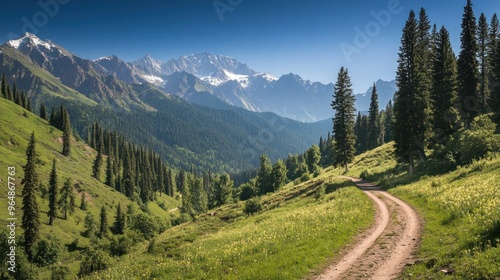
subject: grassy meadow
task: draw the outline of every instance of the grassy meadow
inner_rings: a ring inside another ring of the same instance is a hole
[[[301,279],[306,276],[311,276],[329,264],[339,250],[353,240],[356,235],[372,224],[374,211],[371,201],[359,190],[346,181],[325,173],[312,180],[295,186],[292,183],[279,192],[262,197],[263,212],[250,216],[243,214],[244,202],[225,206],[198,217],[195,221],[171,228],[155,239],[154,249],[148,251],[149,244],[144,244],[132,253],[118,260],[119,264],[108,270],[94,274],[87,279],[117,279],[125,277],[131,279]],[[324,194],[316,194],[324,187]]]

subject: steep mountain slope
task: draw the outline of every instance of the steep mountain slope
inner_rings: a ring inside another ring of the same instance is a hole
[[[39,190],[38,204],[40,209],[41,239],[45,239],[50,235],[55,237],[58,243],[65,250],[70,249],[71,252],[64,252],[61,259],[64,265],[70,268],[69,274],[74,278],[78,270],[78,265],[81,260],[80,251],[90,245],[91,239],[81,235],[85,230],[83,222],[87,213],[91,213],[98,222],[101,206],[107,210],[108,218],[108,224],[112,225],[118,202],[124,208],[132,202],[119,192],[105,185],[91,176],[93,162],[97,152],[77,138],[72,138],[72,151],[70,157],[66,157],[61,154],[62,148],[62,132],[49,125],[47,121],[43,120],[13,103],[0,97],[0,169],[6,171],[0,177],[1,183],[7,185],[7,167],[15,167],[16,197],[15,216],[18,220],[16,230],[17,242],[21,241],[22,230],[20,226],[22,214],[22,201],[21,196],[22,190],[21,181],[24,176],[23,167],[26,163],[26,151],[31,133],[35,131],[37,162],[37,169],[40,181],[44,187]],[[58,219],[55,220],[53,226],[47,225],[48,219],[47,214],[49,201],[46,194],[52,162],[55,157],[57,164],[59,190],[68,178],[76,198],[77,207],[74,214],[68,216],[67,220],[62,220],[62,212],[59,211]],[[164,220],[170,216],[168,210],[179,206],[179,201],[164,195],[156,198],[155,202],[149,202],[150,211]],[[3,191],[0,195],[0,208],[5,210],[0,213],[0,224],[3,232],[7,219],[7,191]],[[87,212],[79,209],[82,194],[84,194],[88,207]],[[44,268],[40,275],[42,279],[50,279],[50,268]],[[164,205],[165,211],[158,205]],[[4,269],[5,262],[0,268]],[[22,250],[19,246],[16,250]],[[22,252],[18,251],[18,256]]]
[[[108,105],[116,108],[128,110],[136,108],[148,109],[141,101],[137,99],[134,93],[128,85],[116,77],[117,75],[98,64],[90,60],[81,58],[50,41],[45,41],[27,32],[24,36],[16,40],[9,41],[2,46],[2,50],[8,48],[14,48],[26,56],[32,64],[48,72],[58,79],[64,85],[71,88],[100,103]],[[38,86],[37,84],[31,84],[32,88]]]

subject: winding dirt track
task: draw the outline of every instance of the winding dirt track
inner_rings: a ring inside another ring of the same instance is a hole
[[[375,185],[362,180],[350,177],[343,177],[351,180],[373,200],[376,206],[375,225],[360,235],[357,242],[343,251],[339,260],[331,265],[320,275],[315,278],[316,280],[333,279],[393,279],[398,277],[405,265],[413,262],[413,253],[418,245],[421,229],[421,221],[418,215],[408,204],[386,192],[381,190]]]

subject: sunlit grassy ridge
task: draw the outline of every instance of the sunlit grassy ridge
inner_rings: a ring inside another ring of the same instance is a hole
[[[120,260],[114,268],[94,275],[90,279],[113,279],[125,277],[135,279],[300,279],[328,263],[338,250],[353,240],[354,236],[372,223],[374,211],[372,203],[362,192],[343,180],[332,177],[326,173],[316,179],[296,186],[291,186],[279,192],[263,197],[262,202],[264,209],[261,213],[250,217],[243,214],[243,203],[228,205],[200,217],[194,222],[171,228],[157,238],[154,253],[148,253],[146,245]],[[320,197],[315,195],[319,187],[325,187],[327,194]]]
[[[406,269],[403,278],[414,279],[439,279],[443,278],[466,279],[498,279],[500,274],[500,157],[496,155],[450,171],[443,170],[441,165],[428,162],[421,164],[415,175],[408,175],[404,167],[398,166],[392,153],[393,145],[391,143],[357,157],[349,174],[356,176],[363,175],[369,179],[376,181],[390,192],[407,201],[419,211],[424,220],[424,229],[421,246],[418,252],[419,263]],[[447,275],[440,270],[447,271]]]
[[[26,162],[25,151],[28,145],[28,139],[34,130],[36,138],[37,166],[40,182],[47,186],[53,159],[56,157],[59,189],[69,177],[75,189],[77,207],[76,212],[65,221],[60,213],[53,226],[48,226],[48,199],[39,198],[41,230],[40,234],[41,238],[45,238],[49,235],[54,235],[64,246],[78,239],[78,247],[83,248],[88,247],[90,240],[80,235],[84,230],[83,220],[88,213],[79,209],[81,193],[85,192],[89,212],[98,220],[101,207],[103,206],[107,209],[109,225],[113,223],[117,204],[120,203],[124,209],[131,202],[124,195],[110,188],[101,182],[91,177],[92,164],[97,152],[76,138],[72,139],[72,152],[69,158],[61,155],[62,147],[62,132],[48,125],[48,122],[7,100],[0,97],[0,183],[6,185],[7,179],[7,166],[14,166],[16,170],[16,207],[15,212],[18,219],[18,225],[16,229],[18,241],[22,234],[21,222],[22,212],[21,208],[22,204],[21,194],[22,190],[21,181],[24,176],[23,166]],[[165,209],[172,209],[179,205],[178,201],[170,197],[163,195],[154,202],[150,202],[149,206],[153,214],[167,218],[170,214],[157,205],[163,204]],[[67,276],[75,278],[79,267],[79,251],[63,253],[60,264],[67,266],[71,269],[71,274]],[[5,187],[0,194],[0,224],[3,229],[8,215],[7,208],[7,191]],[[50,272],[49,268],[40,269],[40,275],[42,279],[50,278]]]

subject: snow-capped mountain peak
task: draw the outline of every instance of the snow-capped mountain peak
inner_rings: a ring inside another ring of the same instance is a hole
[[[144,71],[147,75],[151,76],[160,76],[165,74],[162,69],[162,66],[164,64],[160,61],[153,58],[148,54],[143,57],[143,58],[133,61],[132,63],[140,69]]]
[[[35,35],[27,32],[21,37],[19,39],[13,40],[8,41],[7,44],[17,49],[19,49],[24,46],[29,45],[39,48],[42,47],[46,50],[51,50],[52,48],[56,48],[56,46],[49,41],[46,41],[42,40]]]

